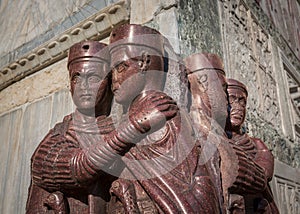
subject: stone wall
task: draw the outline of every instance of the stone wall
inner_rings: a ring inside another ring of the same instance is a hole
[[[35,148],[51,127],[74,109],[68,89],[68,73],[66,67],[66,56],[68,48],[76,42],[88,39],[103,40],[107,43],[107,36],[113,27],[126,22],[142,24],[155,28],[168,38],[172,46],[168,51],[170,58],[174,62],[168,75],[166,91],[181,104],[185,105],[182,91],[184,89],[178,75],[179,69],[176,63],[179,55],[183,57],[195,52],[213,52],[219,54],[224,60],[227,76],[236,78],[244,82],[249,90],[247,122],[247,129],[250,134],[264,140],[276,158],[275,175],[271,186],[282,213],[295,213],[299,212],[300,182],[296,177],[299,173],[300,161],[299,152],[300,114],[298,109],[300,105],[299,46],[296,33],[299,26],[292,30],[289,26],[296,24],[299,16],[299,0],[276,1],[276,7],[265,3],[267,1],[243,0],[192,0],[188,1],[178,0],[126,0],[122,1],[112,0],[99,1],[95,0],[23,1],[22,6],[16,1],[1,0],[0,5],[0,28],[2,33],[0,59],[0,123],[2,128],[0,132],[1,142],[0,159],[1,167],[0,190],[3,194],[0,200],[0,213],[24,213],[30,178],[30,158]],[[277,18],[279,8],[283,11],[279,17],[285,17],[289,14],[289,19]],[[20,7],[20,12],[17,13],[11,9]],[[282,24],[279,20],[286,20]]]

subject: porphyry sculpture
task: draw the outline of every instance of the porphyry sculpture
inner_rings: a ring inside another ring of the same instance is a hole
[[[110,207],[113,213],[123,212],[134,213],[142,212],[161,213],[219,213],[219,207],[212,183],[205,165],[199,165],[199,154],[201,149],[193,137],[192,126],[186,113],[166,104],[172,101],[168,95],[162,92],[166,74],[164,68],[164,39],[158,31],[138,25],[124,25],[112,31],[110,39],[110,47],[112,74],[112,86],[116,101],[123,106],[125,118],[150,110],[153,104],[149,101],[161,103],[158,108],[169,109],[169,113],[164,115],[166,122],[153,130],[152,128],[148,136],[141,140],[124,155],[125,168],[119,179],[114,182],[111,191],[114,198]],[[145,127],[139,131],[145,132],[145,128],[150,129],[142,119],[135,122]],[[130,199],[135,206],[129,206]],[[146,115],[144,119],[151,118],[151,115]],[[127,175],[134,179],[126,180]],[[171,112],[173,117],[169,118]],[[143,204],[148,205],[143,208]]]
[[[216,54],[208,53],[197,53],[189,56],[184,60],[186,65],[192,98],[190,110],[190,115],[193,121],[194,127],[197,132],[199,138],[203,149],[201,154],[202,158],[202,163],[206,164],[208,168],[218,195],[219,203],[223,213],[225,211],[222,189],[221,178],[220,163],[221,159],[219,151],[219,147],[227,143],[227,137],[225,133],[225,124],[227,116],[227,93],[226,88],[227,86],[225,74],[222,61]]]
[[[241,176],[242,182],[233,183],[229,190],[231,194],[229,202],[229,210],[233,213],[269,213],[275,214],[279,212],[273,198],[271,190],[268,184],[272,178],[274,169],[274,157],[265,144],[259,139],[248,136],[242,129],[245,120],[247,99],[248,94],[246,86],[242,83],[234,79],[227,79],[230,110],[229,118],[226,130],[233,143],[234,147],[238,147],[241,151],[245,153],[248,160],[248,164],[242,167],[253,168],[252,176],[249,172],[247,176],[251,179],[242,179],[246,177]],[[242,171],[241,174],[245,174],[245,170],[238,168]],[[260,175],[261,182],[256,178]],[[253,167],[253,162],[255,163],[256,167]],[[250,184],[245,185],[248,181]],[[255,172],[257,176],[254,176]]]
[[[227,114],[226,78],[221,60],[215,54],[197,54],[187,58],[185,62],[192,95],[192,106],[189,114],[183,109],[167,94],[163,92],[166,77],[168,60],[164,50],[165,39],[157,30],[140,25],[126,24],[116,28],[111,32],[109,45],[94,41],[87,41],[74,44],[70,49],[68,57],[68,66],[72,98],[76,108],[75,112],[66,116],[62,122],[55,125],[40,143],[32,156],[31,171],[31,181],[26,209],[26,214],[37,213],[84,213],[225,213],[229,206],[230,195],[239,194],[248,200],[248,183],[242,182],[246,174],[240,170],[249,165],[251,175],[255,182],[250,184],[254,193],[259,192],[262,199],[260,205],[271,196],[267,186],[268,174],[263,171],[274,169],[270,167],[271,162],[260,161],[260,143],[247,136],[242,142],[247,143],[236,146],[233,125],[229,130],[233,136],[230,142],[224,131]],[[123,112],[121,120],[116,123],[110,116],[113,94],[116,102],[122,106]],[[255,157],[251,156],[253,152],[245,151],[248,141],[255,142]],[[228,169],[232,164],[234,169]],[[185,73],[179,76],[185,77]]]
[[[33,155],[31,168],[32,179],[28,199],[26,211],[28,213],[107,213],[107,204],[110,200],[110,189],[119,172],[123,169],[124,165],[120,159],[130,148],[134,146],[137,139],[141,139],[148,130],[151,118],[145,119],[146,116],[162,113],[156,106],[157,102],[152,102],[148,98],[149,103],[153,103],[148,111],[138,110],[139,114],[133,114],[130,119],[124,121],[115,129],[112,120],[107,117],[110,111],[112,98],[109,72],[105,45],[98,42],[82,42],[71,47],[68,60],[68,66],[70,73],[71,94],[76,107],[75,113],[65,117],[63,122],[56,125],[41,142]],[[158,117],[157,121],[152,120],[150,125],[160,124],[160,119],[165,117]],[[171,116],[177,111],[171,107]],[[173,104],[171,100],[169,107]]]
[[[115,179],[109,174],[101,173],[101,169],[95,164],[94,157],[97,152],[97,147],[103,140],[104,136],[108,135],[114,129],[112,121],[107,117],[110,112],[112,97],[112,93],[110,89],[110,81],[107,56],[104,51],[107,48],[105,44],[97,42],[83,42],[73,45],[70,49],[68,59],[68,65],[72,98],[76,108],[75,112],[66,116],[62,122],[57,124],[49,132],[39,145],[32,157],[31,172],[31,184],[25,213],[81,213],[98,212],[105,208],[105,201],[109,201],[109,191],[111,180]]]

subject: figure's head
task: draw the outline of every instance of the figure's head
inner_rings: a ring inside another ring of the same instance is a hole
[[[202,53],[198,53],[190,56],[185,59],[185,64],[187,68],[188,76],[192,93],[199,94],[201,99],[199,102],[209,111],[206,113],[219,123],[223,128],[225,125],[227,114],[227,84],[224,70],[222,61],[216,54]]]
[[[71,92],[73,101],[79,111],[84,114],[89,115],[107,115],[110,113],[112,97],[112,93],[110,87],[110,83],[108,59],[107,57],[108,55],[106,44],[95,41],[86,41],[84,42],[80,42],[75,44],[70,48],[68,58],[68,67],[70,80]]]
[[[227,90],[228,92],[229,98],[230,116],[229,114],[230,122],[230,126],[232,130],[230,131],[239,130],[240,130],[244,122],[246,113],[246,109],[247,97],[248,95],[246,86],[242,83],[234,79],[228,79],[227,82],[228,82],[228,86]]]
[[[122,105],[127,105],[139,94],[144,90],[153,89],[162,90],[164,83],[164,74],[163,47],[163,38],[159,32],[151,28],[145,26],[130,24],[126,24],[116,28],[111,32],[109,49],[111,58],[112,82],[112,89],[115,96],[115,100]]]

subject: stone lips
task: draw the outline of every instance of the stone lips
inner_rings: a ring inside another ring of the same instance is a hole
[[[185,64],[187,68],[187,73],[189,74],[200,70],[207,69],[213,69],[220,72],[224,75],[225,75],[224,66],[222,61],[218,55],[210,53],[197,53],[189,56],[184,59]]]

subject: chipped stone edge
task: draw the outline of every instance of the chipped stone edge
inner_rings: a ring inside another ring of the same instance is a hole
[[[77,24],[63,33],[57,36],[40,46],[32,50],[29,54],[14,61],[3,68],[0,68],[0,91],[23,78],[31,74],[44,68],[49,65],[54,63],[65,57],[66,57],[68,50],[74,43],[89,39],[92,40],[101,40],[108,36],[113,27],[129,21],[129,12],[126,0],[122,0],[103,9]]]

